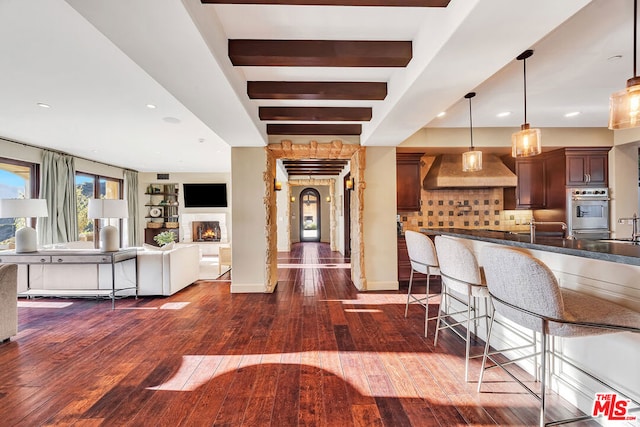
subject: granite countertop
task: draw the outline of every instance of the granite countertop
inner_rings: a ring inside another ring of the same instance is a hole
[[[557,237],[552,237],[537,235],[534,243],[531,243],[529,234],[504,231],[476,230],[472,229],[434,229],[420,228],[421,232],[432,235],[445,235],[482,241],[511,246],[564,254],[607,261],[640,266],[640,245],[622,242],[612,242],[595,240],[577,239],[570,240]]]

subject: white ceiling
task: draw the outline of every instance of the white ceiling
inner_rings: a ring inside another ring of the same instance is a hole
[[[0,5],[0,137],[57,150],[141,171],[181,172],[229,172],[231,146],[264,146],[267,140],[266,125],[258,120],[258,105],[323,106],[373,106],[373,121],[363,124],[362,144],[395,146],[424,126],[443,127],[468,127],[468,105],[463,94],[475,90],[478,94],[473,100],[474,126],[518,127],[523,122],[522,63],[514,58],[528,47],[536,52],[527,62],[528,120],[535,127],[607,127],[609,93],[622,89],[632,73],[632,1],[582,0],[452,0],[446,9],[259,5],[202,5],[199,0],[1,0]],[[229,38],[371,40],[413,40],[413,58],[406,69],[288,67],[233,67],[226,53]],[[246,94],[246,80],[388,81],[388,97],[383,101],[251,101]],[[565,112],[581,111],[578,117],[564,118]],[[511,116],[499,119],[496,113],[511,110]],[[435,114],[446,110],[448,115],[438,120]],[[39,102],[51,105],[48,110],[37,106]]]

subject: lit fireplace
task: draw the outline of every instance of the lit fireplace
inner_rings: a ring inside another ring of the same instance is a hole
[[[193,242],[219,242],[221,239],[221,230],[218,221],[193,221],[192,224]]]

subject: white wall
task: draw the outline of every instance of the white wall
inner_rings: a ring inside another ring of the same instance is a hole
[[[231,180],[233,208],[231,212],[233,233],[232,252],[233,263],[231,293],[246,292],[266,292],[266,241],[265,234],[266,224],[264,200],[265,190],[263,178],[266,162],[266,155],[264,147],[233,147],[231,151],[231,161],[232,165]]]
[[[367,282],[367,290],[389,290],[398,289],[397,270],[397,241],[396,218],[396,147],[367,147],[365,177],[366,188],[364,194],[364,243],[365,271]]]
[[[614,132],[605,128],[541,128],[543,151],[570,146],[613,146]],[[407,148],[413,147],[430,148],[440,148],[458,147],[462,150],[468,148],[469,142],[469,128],[423,128],[401,143],[398,147]],[[485,147],[498,148],[503,147],[504,153],[508,152],[511,145],[511,135],[520,129],[512,128],[474,128],[474,146],[481,149]]]
[[[282,190],[276,193],[277,213],[277,234],[278,238],[277,243],[277,250],[284,252],[289,251],[289,241],[290,239],[287,226],[288,224],[290,213],[290,207],[289,190],[287,182],[287,176],[282,165],[282,161],[277,161],[276,174],[276,179],[282,183]]]

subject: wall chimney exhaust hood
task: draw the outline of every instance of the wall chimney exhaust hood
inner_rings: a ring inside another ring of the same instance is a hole
[[[437,156],[423,181],[423,188],[427,190],[440,189],[463,188],[513,187],[517,186],[517,177],[496,155],[484,153],[483,169],[475,172],[463,172],[461,156],[456,154],[445,154]]]

